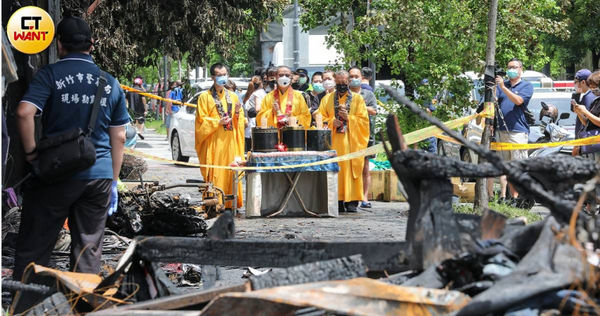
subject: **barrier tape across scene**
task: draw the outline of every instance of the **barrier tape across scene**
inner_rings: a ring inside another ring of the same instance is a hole
[[[600,135],[586,138],[573,140],[549,143],[522,144],[504,143],[498,143],[494,142],[490,144],[490,149],[498,151],[511,150],[532,149],[570,145],[579,146],[590,145],[600,143]],[[144,153],[133,149],[125,148],[125,153],[135,156],[163,162],[186,166],[221,169],[226,169],[236,171],[269,170],[274,168],[271,166],[256,167],[240,166],[229,166],[200,164],[176,161]],[[385,152],[382,144],[377,144],[365,149],[344,155],[320,161],[295,165],[277,166],[278,169],[289,169],[314,166],[344,161],[366,156],[374,155]],[[431,126],[405,134],[404,137],[407,144],[411,145],[431,137],[436,137],[443,140],[458,143],[456,140],[449,136],[443,134],[442,130],[435,126]],[[479,117],[493,117],[493,107],[488,106],[484,111],[460,118],[448,121],[443,123],[449,128],[454,129],[463,126],[472,120]],[[134,92],[147,97],[163,101],[196,108],[196,105],[161,97],[154,94],[148,93],[124,85],[120,85],[124,90]]]

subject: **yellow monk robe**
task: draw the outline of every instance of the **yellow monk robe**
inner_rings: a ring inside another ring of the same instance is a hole
[[[332,131],[332,149],[336,150],[338,156],[361,150],[367,147],[369,136],[369,119],[367,109],[364,100],[360,94],[352,93],[352,100],[348,117],[347,127],[345,133],[338,133],[333,126],[333,121],[335,117],[334,106],[334,98],[338,96],[335,91],[326,95],[321,101],[318,111],[322,116],[324,124],[326,121],[328,126]],[[338,163],[340,168],[338,175],[338,200],[346,202],[363,200],[363,183],[362,174],[364,163],[364,157],[360,157],[344,161]],[[346,105],[347,94],[339,98],[339,106]]]
[[[235,111],[235,106],[239,101],[238,96],[233,92],[223,89],[218,95],[222,105],[223,111],[227,112],[227,104],[224,91],[229,93],[232,106],[231,110],[233,118],[231,123],[233,130],[226,130],[219,122],[221,118],[216,106],[210,90],[206,91],[199,96],[195,122],[195,146],[198,156],[200,164],[217,165],[227,166],[233,162],[237,156],[243,159],[244,151],[244,136],[245,120],[243,108],[237,114],[233,114]],[[206,168],[200,168],[205,181],[211,182],[217,187],[223,190],[226,195],[233,194],[233,171],[224,169]],[[242,186],[240,181],[237,188],[238,202],[236,207],[241,207],[243,202],[242,193]],[[228,202],[226,207],[231,207],[231,202]]]
[[[292,89],[293,88],[289,87],[284,93],[279,95],[280,113],[284,114],[286,112],[288,93],[289,88],[293,90],[293,96],[291,116],[297,117],[297,124],[306,128],[310,128],[311,119],[311,115],[305,100],[301,92]],[[262,99],[261,108],[256,118],[256,125],[260,126],[263,117],[267,118],[267,123],[268,127],[277,127],[277,122],[276,113],[273,113],[273,104],[275,100],[275,90],[269,93]]]

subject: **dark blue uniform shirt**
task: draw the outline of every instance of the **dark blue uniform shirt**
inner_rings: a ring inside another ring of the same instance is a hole
[[[86,131],[91,110],[99,82],[100,69],[95,64],[90,55],[79,53],[73,53],[66,56],[54,64],[48,65],[40,69],[33,79],[21,102],[31,103],[43,113],[43,135],[51,136],[79,127]],[[116,127],[126,125],[131,121],[127,111],[124,94],[117,80],[106,73],[107,84],[102,89],[98,119],[92,137],[96,150],[96,162],[92,167],[77,174],[72,178],[79,179],[113,179],[112,161],[110,149],[109,127]]]
[[[497,87],[497,94],[498,102],[502,115],[497,115],[498,125],[499,130],[505,131],[516,132],[529,133],[529,126],[526,120],[524,112],[528,105],[533,93],[533,86],[529,81],[522,80],[512,87],[510,81],[505,81],[504,85],[514,93],[523,98],[523,105],[515,105],[500,88],[500,86]]]
[[[581,100],[581,101],[576,103],[584,105],[588,109],[588,111],[591,110],[591,106],[593,101],[596,99],[596,95],[590,90],[588,90],[584,95]],[[579,139],[579,133],[584,130],[584,126],[582,123],[577,116],[576,120],[575,137]]]

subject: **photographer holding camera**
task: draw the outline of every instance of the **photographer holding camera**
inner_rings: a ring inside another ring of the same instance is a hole
[[[496,76],[497,91],[496,92],[497,99],[500,110],[497,116],[498,140],[505,143],[525,144],[528,143],[529,127],[525,114],[530,99],[533,93],[533,87],[531,83],[526,81],[521,80],[522,72],[522,62],[514,57],[508,62],[506,74],[509,80],[505,81],[501,76]],[[504,160],[518,160],[527,158],[527,150],[513,150],[511,151],[501,151]],[[507,180],[506,176],[500,176],[501,192],[501,199],[506,197],[506,192]],[[511,185],[512,198],[517,198],[518,194]]]
[[[595,98],[594,94],[590,93],[591,91],[587,83],[587,80],[591,74],[591,71],[587,69],[582,69],[577,71],[574,78],[574,86],[576,90],[574,94],[573,92],[571,103],[571,110],[575,111],[574,107],[579,104],[579,105],[583,105],[589,110],[592,102]],[[575,131],[575,139],[579,138],[579,134],[585,126],[583,125],[581,120],[577,116],[576,120]],[[573,156],[578,156],[580,153],[580,146],[574,146],[572,152]]]

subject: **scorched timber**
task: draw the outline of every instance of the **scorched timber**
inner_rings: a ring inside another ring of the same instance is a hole
[[[406,270],[408,266],[406,254],[408,249],[407,242],[327,242],[249,240],[212,240],[184,237],[137,237],[137,243],[136,252],[142,259],[153,262],[179,262],[210,265],[247,267],[287,267],[307,263],[361,254],[365,265],[369,271],[383,271],[394,272]]]

